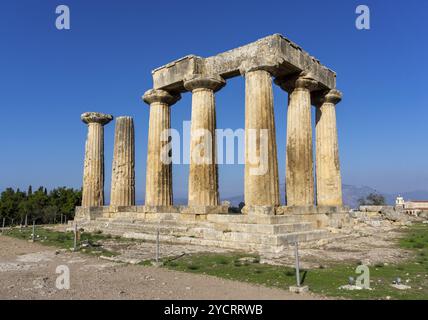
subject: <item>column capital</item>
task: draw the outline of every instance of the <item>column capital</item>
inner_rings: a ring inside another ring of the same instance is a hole
[[[243,76],[247,73],[254,71],[265,71],[274,76],[276,76],[278,71],[285,62],[284,58],[270,52],[263,52],[263,54],[258,55],[255,57],[249,59],[245,59],[238,68],[241,75]]]
[[[241,67],[239,69],[241,76],[245,76],[247,74],[251,72],[259,71],[263,71],[268,73],[271,74],[271,73],[267,68],[261,67],[243,66],[241,64]]]
[[[250,64],[247,64],[243,63],[239,68],[239,69],[241,76],[245,76],[248,73],[258,71],[263,71],[267,73],[269,73],[269,75],[272,75],[272,70],[271,72],[270,68],[262,66],[254,66]]]
[[[318,82],[314,80],[312,76],[309,73],[303,72],[298,75],[281,77],[276,78],[274,82],[284,90],[288,92],[290,92],[296,89],[305,89],[310,91],[314,91],[318,86]]]
[[[170,106],[174,104],[181,99],[181,98],[180,94],[176,94],[174,95],[165,90],[157,89],[151,89],[147,91],[146,91],[142,98],[144,102],[150,105],[150,104],[155,103],[162,103],[167,104]]]
[[[96,112],[86,112],[81,115],[81,120],[85,123],[87,124],[92,123],[100,123],[101,125],[105,125],[109,123],[109,122],[113,120],[113,116],[109,114],[105,114]]]
[[[335,89],[332,89],[325,95],[323,101],[329,103],[338,104],[342,99],[342,94],[339,90]]]
[[[225,86],[226,82],[221,76],[217,75],[203,76],[205,75],[196,75],[184,81],[184,86],[186,90],[191,91],[192,91],[196,89],[207,89],[212,90],[215,92],[219,90],[223,87]]]
[[[333,90],[325,91],[320,93],[316,93],[313,97],[313,104],[318,107],[319,107],[324,103],[330,103],[335,105],[339,103],[342,99],[342,94],[339,90],[335,89],[331,89]]]

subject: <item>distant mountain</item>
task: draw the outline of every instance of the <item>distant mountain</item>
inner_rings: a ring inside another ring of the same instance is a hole
[[[344,204],[352,208],[358,207],[358,199],[365,197],[371,193],[377,193],[382,194],[385,198],[386,204],[390,205],[394,205],[397,196],[400,195],[407,201],[412,200],[428,200],[428,190],[419,190],[397,193],[387,193],[376,190],[370,187],[358,187],[350,185],[343,185],[343,198]]]
[[[358,207],[358,200],[367,196],[371,193],[379,193],[383,195],[388,205],[394,205],[396,198],[399,194],[391,194],[386,193],[382,192],[370,187],[366,186],[358,186],[343,184],[342,186],[343,200],[344,204],[349,207],[354,208]],[[406,200],[428,200],[428,190],[416,190],[414,191],[405,192],[399,193]],[[222,197],[221,196],[221,200],[230,201],[232,206],[238,206],[240,202],[244,202],[244,195],[236,195],[238,196]],[[281,203],[285,203],[285,185],[283,182],[280,186]],[[183,198],[174,198],[174,204],[179,205],[187,205],[187,199]],[[137,205],[143,205],[145,201],[137,201]]]
[[[371,193],[380,193],[384,195],[386,198],[386,195],[370,187],[366,186],[358,186],[343,184],[342,187],[342,196],[344,204],[345,205],[351,208],[355,208],[359,206],[358,200],[367,196]],[[387,203],[389,203],[388,199],[386,199]],[[394,202],[395,200],[395,196],[393,201]]]
[[[367,196],[371,193],[379,193],[383,195],[388,205],[394,205],[396,198],[398,194],[390,194],[376,190],[376,189],[366,186],[358,186],[343,184],[342,186],[343,200],[344,204],[349,207],[354,208],[358,207],[358,200]],[[417,190],[415,191],[403,192],[399,194],[407,200],[424,200],[428,199],[428,190]],[[224,198],[224,200],[230,201],[232,205],[237,206],[240,202],[244,202],[244,198],[243,194],[238,196],[228,197]],[[283,182],[280,186],[280,191],[281,199],[282,203],[285,203],[285,185]]]

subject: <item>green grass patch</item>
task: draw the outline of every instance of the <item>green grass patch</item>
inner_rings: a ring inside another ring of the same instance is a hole
[[[357,278],[356,268],[362,262],[336,263],[308,270],[301,270],[301,276],[304,284],[309,286],[312,292],[328,296],[355,299],[384,299],[388,296],[392,299],[428,299],[428,225],[416,224],[403,232],[403,236],[396,246],[414,251],[414,257],[408,261],[395,265],[380,263],[370,267],[370,277],[372,290],[350,291],[338,289],[340,286],[348,284],[349,277]],[[258,257],[242,253],[220,254],[203,253],[185,256],[170,262],[164,260],[164,268],[200,274],[206,274],[222,278],[257,284],[271,287],[275,287],[287,290],[289,286],[295,284],[295,269],[289,267],[260,264]],[[411,285],[411,289],[402,291],[391,287],[392,281],[398,277],[402,278],[404,284]],[[248,259],[244,257],[252,257],[256,259]]]
[[[74,245],[74,232],[62,232],[43,227],[35,227],[35,240],[41,244],[55,247],[63,249],[72,249]],[[102,255],[105,256],[115,256],[119,254],[105,249],[96,243],[103,240],[109,239],[110,237],[99,232],[95,233],[90,233],[84,232],[80,234],[80,244],[87,243],[88,247],[79,246],[78,242],[79,251],[85,253],[98,256]],[[32,226],[27,228],[15,228],[5,231],[5,235],[24,240],[32,240]]]
[[[164,260],[164,267],[175,270],[183,271],[200,274],[206,274],[228,279],[268,286],[273,286],[285,289],[295,282],[295,276],[294,269],[290,268],[273,266],[260,264],[257,256],[250,255],[242,253],[218,255],[218,254],[204,253],[206,254],[193,254],[171,261]],[[244,259],[248,257],[253,259]]]

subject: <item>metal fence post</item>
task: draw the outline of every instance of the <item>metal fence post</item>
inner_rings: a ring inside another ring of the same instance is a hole
[[[300,287],[300,269],[299,260],[298,247],[298,243],[296,240],[295,245],[295,261],[296,277],[296,281],[297,287]]]
[[[35,242],[35,220],[33,220],[32,236],[32,242]]]
[[[77,224],[75,221],[74,226],[74,242],[73,251],[76,252],[77,250]]]
[[[156,263],[160,262],[159,261],[160,247],[160,231],[158,227],[157,231],[156,242],[156,255],[155,260],[156,258]]]

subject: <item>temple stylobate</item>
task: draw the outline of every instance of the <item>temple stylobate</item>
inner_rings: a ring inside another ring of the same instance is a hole
[[[134,123],[131,117],[117,117],[116,122],[111,187],[111,200],[109,205],[104,205],[104,135],[103,126],[112,120],[112,116],[98,113],[85,113],[81,118],[89,126],[86,146],[82,206],[76,208],[75,221],[89,230],[99,230],[121,236],[153,240],[157,229],[161,241],[185,244],[196,244],[252,251],[278,253],[292,243],[302,241],[309,242],[330,238],[332,229],[349,225],[349,216],[342,202],[341,180],[336,119],[336,105],[341,101],[341,94],[336,88],[336,74],[293,42],[277,33],[249,44],[206,58],[190,55],[167,64],[152,71],[153,87],[145,92],[143,99],[149,108],[149,117],[146,168],[145,205],[135,205],[135,156]],[[216,93],[223,88],[231,77],[242,77],[245,82],[245,148],[244,207],[238,214],[232,212],[228,202],[220,202],[216,142]],[[174,115],[174,106],[185,93],[191,94],[190,163],[188,182],[188,204],[176,206],[173,202],[172,148],[171,119]],[[286,140],[286,205],[280,204],[277,139]],[[273,85],[278,86],[288,93],[288,101],[273,101]],[[274,119],[274,105],[288,109],[286,119]],[[275,130],[278,121],[287,123],[287,132],[280,133]],[[312,107],[316,108],[314,124],[312,117]]]

